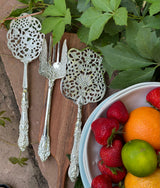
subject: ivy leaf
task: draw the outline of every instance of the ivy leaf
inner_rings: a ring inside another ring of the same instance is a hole
[[[150,6],[149,11],[151,16],[158,13],[159,11],[160,13],[160,2],[155,2]]]
[[[77,33],[78,37],[79,37],[80,41],[87,44],[89,35],[89,28],[85,27],[86,26],[81,26]]]
[[[145,24],[144,27],[147,27],[155,29],[160,29],[160,15],[155,15],[157,16],[146,16],[143,20]]]
[[[53,39],[53,44],[56,44],[59,40],[60,42],[60,40],[64,33],[65,29],[65,24],[63,20],[61,20],[55,27],[52,33]]]
[[[50,33],[52,30],[53,32],[53,30],[55,27],[63,18],[57,17],[47,17],[42,23],[42,28],[41,32],[45,34]]]
[[[115,36],[113,35],[118,34],[124,30],[124,26],[116,25],[113,19],[110,19],[106,24],[104,28],[104,32],[109,34],[111,36]]]
[[[83,12],[89,8],[90,6],[90,1],[86,0],[78,0],[77,8],[79,12]]]
[[[128,24],[126,28],[126,39],[127,43],[130,47],[131,48],[136,51],[137,51],[136,43],[136,39],[137,33],[141,27],[145,25],[141,22],[139,23],[138,23],[135,21],[128,21]]]
[[[95,0],[91,0],[95,8],[100,10],[103,11],[108,12],[112,12],[112,8],[110,2],[110,0],[97,0],[99,1]]]
[[[128,12],[125,7],[119,7],[121,8],[117,9],[113,16],[113,18],[116,24],[119,25],[127,25]]]
[[[69,8],[68,10],[67,8],[66,13],[64,19],[64,23],[67,24],[69,24],[70,26],[71,22],[71,16]]]
[[[107,14],[101,14],[101,16],[97,19],[96,19],[92,25],[91,25],[89,33],[88,43],[89,43],[94,40],[98,39],[101,34],[103,30],[105,25],[112,16],[113,15],[109,14],[105,13]]]
[[[59,8],[57,9],[61,10],[59,11],[63,13],[66,11],[66,5],[65,0],[54,0],[55,6]]]
[[[25,4],[29,4],[29,1],[31,0],[17,0],[20,2]]]
[[[42,15],[45,16],[64,16],[65,14],[66,13],[62,12],[61,11],[58,6],[57,8],[55,5],[49,5],[44,11]]]
[[[49,4],[53,4],[53,0],[44,0],[44,3]]]
[[[148,66],[152,64],[153,64],[153,62],[145,59],[140,56],[127,45],[119,42],[115,47],[112,47],[112,45],[110,45],[98,48],[101,50],[101,51],[103,55],[104,59],[104,64],[106,63],[115,70],[125,70],[135,68],[133,69],[138,68]]]
[[[90,27],[95,21],[96,20],[103,14],[100,12],[100,11],[93,7],[88,8],[84,13],[83,13],[81,17],[76,20],[80,21],[85,27]]]
[[[112,10],[114,10],[118,9],[119,6],[121,2],[121,0],[110,0],[110,4],[112,8]]]
[[[134,69],[120,72],[113,80],[110,85],[111,88],[118,89],[123,89],[131,85],[142,82],[149,81],[150,81],[153,75],[155,70],[152,68],[146,68],[145,70],[139,69]]]
[[[121,6],[124,7],[126,7],[127,11],[134,14],[134,15],[139,16],[140,16],[140,7],[138,6],[137,5],[135,1],[131,0],[122,0],[121,2]]]
[[[156,37],[156,32],[151,30],[150,28],[142,28],[137,32],[136,41],[136,45],[138,53],[145,58],[149,59],[153,59],[154,57],[152,53],[158,44],[160,45],[160,39]]]

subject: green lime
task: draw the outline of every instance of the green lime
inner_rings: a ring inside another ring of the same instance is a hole
[[[128,171],[129,172],[134,175],[139,177],[143,177],[147,176],[151,174],[156,170],[157,166],[157,156],[155,151],[151,145],[147,142],[142,140],[136,139],[128,142],[123,146],[121,154],[122,156],[122,160],[124,165]]]

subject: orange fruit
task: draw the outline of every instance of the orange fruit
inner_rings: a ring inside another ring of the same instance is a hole
[[[141,178],[139,177],[137,177],[129,173],[127,173],[127,174],[124,181],[125,188],[159,188],[160,186],[160,169],[157,168],[157,170],[149,176]]]
[[[134,175],[139,177],[143,177],[147,176],[151,174],[156,170],[157,166],[157,157],[156,153],[154,149],[148,142],[141,140],[136,139],[128,142],[123,146],[121,153],[123,163],[127,170],[129,172]]]
[[[138,108],[133,110],[130,114],[129,118],[127,122],[124,126],[124,140],[127,142],[134,139],[140,139],[146,141],[151,144],[154,148],[155,149],[160,149],[160,112],[155,109],[151,107],[140,107]]]

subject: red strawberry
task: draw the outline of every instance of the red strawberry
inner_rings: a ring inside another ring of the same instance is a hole
[[[160,110],[160,87],[156,87],[158,88],[153,89],[147,94],[146,99],[149,103],[159,110]]]
[[[108,118],[100,118],[96,119],[91,125],[91,128],[94,134],[96,140],[99,144],[103,145],[107,145],[108,141],[110,137],[114,137],[114,135],[119,128],[119,124],[117,120]]]
[[[110,176],[111,179],[113,183],[118,183],[123,180],[126,174],[126,168],[125,170],[124,166],[120,167],[109,167],[106,165],[105,164],[103,161],[104,160],[100,160],[98,163],[98,167],[101,173],[104,174],[108,174],[106,175]]]
[[[97,176],[92,180],[91,187],[94,188],[112,188],[112,184],[111,179],[108,175],[102,174]]]
[[[114,118],[118,120],[119,122],[123,124],[126,123],[129,117],[129,114],[124,104],[120,101],[117,101],[115,102],[108,108],[107,113],[107,117],[110,118]]]
[[[100,150],[100,156],[101,158],[108,167],[119,167],[123,165],[121,157],[121,152],[123,145],[122,141],[119,139],[114,139],[112,145],[108,147],[107,146],[103,146]]]

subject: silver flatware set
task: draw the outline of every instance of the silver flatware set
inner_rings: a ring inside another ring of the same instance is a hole
[[[99,54],[88,48],[81,51],[73,48],[68,51],[67,46],[67,42],[65,39],[62,45],[58,44],[53,46],[52,36],[49,40],[49,48],[47,48],[47,42],[44,34],[40,32],[41,26],[39,20],[27,14],[23,14],[20,19],[13,20],[10,25],[10,28],[7,34],[8,44],[9,49],[11,50],[14,57],[20,60],[24,64],[23,85],[21,107],[21,117],[19,127],[19,132],[18,145],[21,151],[25,150],[29,143],[28,132],[29,128],[28,115],[28,110],[29,106],[28,101],[28,88],[27,67],[28,63],[39,57],[40,62],[39,65],[39,74],[48,79],[48,91],[46,105],[44,126],[38,149],[38,154],[41,160],[44,161],[50,156],[50,139],[49,134],[50,114],[52,93],[54,86],[55,79],[61,79],[61,93],[67,98],[72,100],[78,106],[77,120],[75,125],[74,140],[71,156],[71,161],[68,173],[70,180],[74,182],[79,174],[78,158],[79,150],[79,145],[81,134],[81,126],[82,124],[81,119],[82,115],[81,111],[83,105],[96,102],[101,100],[105,94],[106,88],[103,76],[104,72],[102,64],[102,58]]]

